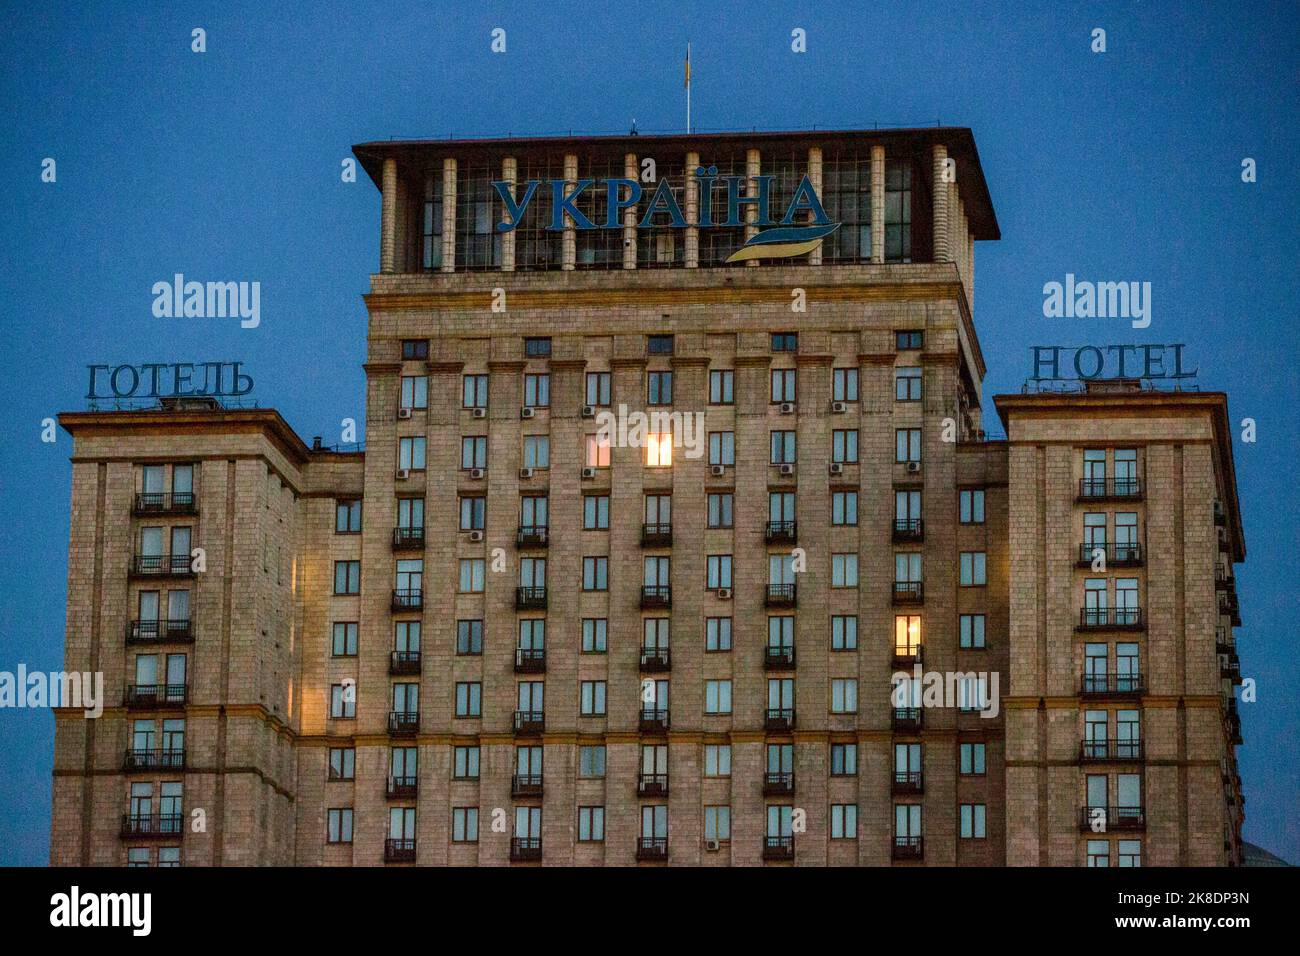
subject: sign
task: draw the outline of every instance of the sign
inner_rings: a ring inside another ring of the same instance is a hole
[[[253,391],[253,379],[242,371],[242,362],[206,362],[202,363],[145,363],[137,366],[129,364],[112,367],[105,365],[87,365],[90,372],[88,399],[107,398],[160,398],[202,396],[243,396]],[[98,394],[100,372],[105,372],[110,393]],[[201,385],[196,377],[196,369],[202,370]]]
[[[1179,380],[1195,377],[1198,370],[1185,371],[1183,367],[1183,344],[1117,345],[1069,347],[1057,346],[1031,346],[1034,364],[1031,381],[1076,379],[1081,380],[1126,379]]]
[[[777,227],[757,233],[727,259],[727,263],[759,258],[786,258],[801,255],[814,249],[840,225],[830,222],[807,175],[802,178],[779,222],[771,217],[769,200],[773,176],[754,176],[756,196],[741,195],[741,189],[752,177],[737,175],[718,176],[717,167],[697,167],[694,172],[699,188],[699,222],[687,223],[668,179],[660,179],[635,228],[734,228],[749,225]],[[605,221],[593,222],[574,204],[580,195],[598,182],[589,177],[569,183],[562,179],[550,179],[551,217],[547,231],[563,231],[567,215],[576,230],[622,229],[621,212],[635,208],[644,196],[641,185],[636,179],[616,178],[601,180],[606,192]],[[523,184],[522,196],[517,200],[508,182],[494,180],[491,184],[503,203],[507,217],[494,226],[498,233],[514,231],[523,219],[544,181],[530,180]],[[723,194],[725,205],[721,221],[714,218],[715,194]],[[752,206],[758,211],[754,223],[745,223],[741,206]],[[811,221],[809,225],[795,225],[801,213],[808,213]]]

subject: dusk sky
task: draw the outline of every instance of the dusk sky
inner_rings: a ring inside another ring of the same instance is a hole
[[[1003,237],[976,245],[974,320],[988,366],[985,396],[1021,390],[1035,344],[1181,343],[1201,389],[1227,391],[1248,556],[1238,571],[1242,673],[1257,682],[1258,702],[1241,704],[1247,840],[1300,863],[1300,693],[1296,641],[1297,463],[1297,318],[1297,27],[1295,4],[790,3],[404,3],[352,0],[272,9],[269,3],[9,4],[0,19],[3,196],[0,349],[6,364],[0,488],[0,671],[61,669],[64,640],[71,438],[41,443],[41,420],[85,407],[88,364],[241,361],[256,382],[253,398],[279,410],[300,435],[338,442],[341,418],[364,421],[365,293],[378,259],[380,195],[366,176],[342,183],[339,169],[354,143],[384,139],[612,132],[681,132],[685,125],[682,57],[691,41],[693,120],[696,131],[946,125],[972,128]],[[54,719],[48,710],[0,709],[0,864],[44,865],[48,852]],[[150,287],[178,272],[200,279],[261,282],[261,326],[243,330],[236,319],[155,319]],[[1070,273],[1082,279],[1152,283],[1151,327],[1134,330],[1127,320],[1044,318],[1043,286]],[[193,28],[206,29],[207,52],[190,52]],[[1256,420],[1257,442],[1241,442],[1241,419]],[[793,29],[807,30],[807,53],[791,52]],[[490,51],[491,31],[506,30],[506,53]],[[41,182],[43,159],[56,160],[57,182]],[[1093,29],[1106,30],[1106,52],[1091,51]],[[1241,181],[1245,158],[1255,160],[1257,182]],[[988,401],[986,428],[1002,434]]]

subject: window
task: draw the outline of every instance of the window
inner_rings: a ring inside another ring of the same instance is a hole
[[[965,839],[985,839],[986,806],[982,804],[961,804],[959,808],[960,830],[960,838]]]
[[[857,839],[857,806],[853,804],[834,804],[830,806],[831,816],[830,839]]]
[[[336,719],[350,719],[355,717],[356,700],[354,683],[331,684],[330,717]]]
[[[706,589],[713,590],[732,587],[732,555],[708,555],[707,560],[707,578]]]
[[[525,338],[524,342],[525,350],[525,356],[529,358],[549,358],[552,353],[551,340],[548,336],[547,338]]]
[[[523,467],[537,469],[549,468],[549,436],[543,435],[531,435],[524,438],[523,459]]]
[[[344,781],[353,780],[355,775],[355,748],[331,748],[329,751],[328,776],[329,781]]]
[[[145,868],[150,866],[150,853],[148,848],[128,848],[128,868]]]
[[[854,429],[847,430],[833,430],[832,439],[832,461],[840,463],[858,463],[858,431]]]
[[[587,372],[586,377],[586,404],[594,407],[599,406],[608,406],[611,402],[611,372]]]
[[[838,491],[832,493],[832,525],[843,526],[856,526],[858,522],[857,508],[858,502],[858,495],[856,491]]]
[[[488,376],[484,374],[472,374],[462,376],[462,407],[466,409],[484,408],[488,408]]]
[[[673,354],[674,348],[674,336],[661,334],[659,335],[651,335],[647,337],[647,353],[653,355],[669,355]]]
[[[985,614],[964,614],[959,616],[959,643],[961,648],[970,649],[982,649],[986,647],[985,640]]]
[[[647,404],[653,406],[672,405],[673,372],[669,371],[652,371],[647,374]]]
[[[336,533],[359,533],[361,529],[361,510],[362,504],[359,499],[336,501]]]
[[[961,552],[960,557],[960,584],[965,587],[980,586],[986,585],[986,556],[984,552]]]
[[[604,842],[604,807],[594,806],[583,806],[578,808],[578,834],[577,838],[579,842]]]
[[[771,374],[771,403],[792,403],[796,401],[796,369],[772,369]]]
[[[711,432],[708,437],[709,445],[709,464],[716,466],[735,466],[735,453],[734,432],[730,431],[723,432]]]
[[[856,616],[831,616],[831,650],[852,650],[857,648],[858,620]]]
[[[180,866],[180,847],[160,847],[158,851],[158,857],[157,866],[161,868],[172,868]]]
[[[709,380],[709,404],[729,405],[734,403],[734,370],[711,370]]]
[[[523,404],[528,407],[543,408],[549,407],[549,400],[550,374],[542,373],[540,374],[525,374],[524,379],[524,399]]]
[[[898,658],[914,658],[920,656],[922,641],[922,624],[920,615],[895,615],[894,657]]]
[[[460,717],[481,717],[482,685],[478,682],[457,682],[455,686],[455,716]]]
[[[920,401],[922,396],[922,370],[918,367],[896,367],[895,372],[895,400],[902,402],[911,402]]]
[[[483,633],[483,621],[479,619],[463,619],[457,621],[456,654],[464,656],[480,655],[482,651]]]
[[[986,758],[986,743],[961,743],[959,749],[959,771],[962,776],[981,776],[985,774]]]
[[[343,844],[352,842],[353,826],[353,810],[349,808],[332,808],[327,811],[327,841],[332,844]]]
[[[586,454],[585,459],[586,467],[595,468],[606,468],[610,466],[610,459],[611,445],[608,437],[603,438],[595,435],[588,435],[586,441]]]
[[[1119,840],[1118,845],[1118,867],[1141,867],[1141,842],[1137,840]]]
[[[706,652],[723,652],[730,651],[732,647],[732,617],[713,617],[706,619]]]
[[[885,262],[911,262],[911,178],[912,170],[910,162],[886,162],[885,189]]]
[[[608,556],[590,556],[583,558],[583,591],[603,591],[608,590]]]
[[[732,684],[730,680],[707,680],[705,690],[705,714],[731,714],[731,692]]]
[[[855,713],[857,709],[857,680],[853,678],[832,679],[831,686],[831,713]]]
[[[609,530],[609,509],[610,499],[608,494],[604,495],[590,495],[584,496],[584,506],[583,510],[584,520],[583,526],[585,530]]]
[[[605,775],[606,749],[604,745],[587,745],[580,747],[579,776],[583,778],[603,778]]]
[[[832,776],[856,776],[858,751],[857,744],[853,743],[832,743],[830,749],[830,755],[831,759],[830,772]]]
[[[791,431],[771,431],[770,436],[770,461],[772,465],[787,464],[794,464],[796,460],[796,432]]]
[[[709,493],[707,501],[707,523],[709,528],[733,528],[734,493],[726,493]]]
[[[335,622],[333,626],[332,655],[336,657],[351,657],[357,655],[358,633],[359,626],[357,622]]]
[[[409,409],[427,409],[428,376],[403,376],[401,380],[401,391],[400,406]]]
[[[399,438],[399,446],[398,465],[399,469],[416,470],[424,470],[426,466],[426,438],[421,436]]]
[[[1109,842],[1105,840],[1087,840],[1087,867],[1092,868],[1109,868]]]
[[[726,842],[730,840],[730,806],[705,806],[704,811],[704,833],[706,841]]]
[[[547,496],[541,495],[530,495],[520,498],[520,528],[535,531],[548,529],[549,524],[549,501]]]
[[[398,498],[397,503],[397,527],[403,529],[424,529],[424,498]]]
[[[354,595],[359,593],[360,562],[352,560],[335,562],[334,589],[335,595]]]
[[[704,750],[704,773],[706,777],[731,777],[731,746],[727,744],[706,744]]]
[[[960,504],[959,510],[960,522],[964,524],[982,524],[985,520],[985,491],[981,489],[970,489],[961,491],[959,496]]]
[[[608,621],[604,618],[587,618],[582,620],[582,653],[606,653],[607,647],[607,635]]]
[[[468,436],[462,438],[461,469],[486,469],[487,441],[486,436]]]
[[[474,780],[480,777],[480,747],[476,745],[454,747],[453,760],[453,778],[459,780]]]
[[[486,498],[479,496],[473,497],[463,497],[459,499],[460,507],[460,531],[482,530],[485,528],[485,518]]]
[[[896,429],[896,463],[918,462],[921,460],[921,430],[916,428],[910,429]]]
[[[452,811],[452,842],[457,843],[476,843],[478,839],[478,807],[455,807]]]
[[[606,712],[606,681],[582,681],[580,688],[580,714],[584,716],[604,716]]]
[[[859,389],[859,370],[855,368],[837,368],[833,370],[832,385],[833,389],[832,400],[840,402],[857,402]]]
[[[485,575],[485,559],[459,559],[459,579],[458,584],[460,593],[480,593],[484,591]]]
[[[797,352],[797,333],[789,332],[782,333],[773,333],[771,336],[771,350],[774,352]]]
[[[401,344],[402,360],[427,360],[429,343],[428,340],[403,340]]]
[[[672,432],[661,432],[659,433],[649,433],[646,437],[646,454],[645,463],[647,467],[662,467],[666,468],[672,466],[673,438]]]
[[[832,576],[831,587],[836,588],[852,588],[858,586],[858,555],[854,553],[832,554]]]

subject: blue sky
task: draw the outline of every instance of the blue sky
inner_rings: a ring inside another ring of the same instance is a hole
[[[986,394],[1018,390],[1030,369],[1029,343],[1184,342],[1202,387],[1227,390],[1232,418],[1258,421],[1258,442],[1234,446],[1250,558],[1239,570],[1242,669],[1259,682],[1259,703],[1243,705],[1247,838],[1300,863],[1296,617],[1296,426],[1297,276],[1297,15],[1294,3],[962,4],[716,2],[704,3],[373,3],[356,0],[270,10],[262,3],[10,5],[0,32],[0,124],[3,400],[0,513],[0,670],[62,666],[71,441],[39,442],[40,420],[82,406],[89,363],[243,360],[262,403],[276,406],[301,434],[336,436],[340,418],[364,419],[364,303],[369,273],[377,268],[379,196],[367,178],[343,184],[338,166],[353,144],[374,139],[592,131],[678,131],[685,125],[681,59],[688,38],[693,48],[693,120],[697,129],[953,124],[973,128],[1004,238],[977,246],[975,321],[989,365]],[[0,710],[0,863],[40,864],[47,856],[53,719],[48,712]],[[261,327],[242,331],[234,321],[153,319],[150,286],[174,274],[261,282]],[[1153,324],[1140,331],[1119,320],[1044,319],[1041,287],[1065,276],[1153,283]],[[57,184],[39,181],[44,157],[57,159]],[[207,29],[207,53],[190,52],[192,28]],[[790,52],[793,28],[807,30],[808,52]],[[507,53],[489,51],[493,28],[506,29]],[[1240,181],[1244,157],[1257,161],[1258,183]],[[1090,52],[1093,28],[1106,29],[1107,52]]]

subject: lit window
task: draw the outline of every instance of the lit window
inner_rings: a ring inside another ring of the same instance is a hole
[[[673,437],[671,433],[653,433],[646,436],[646,464],[650,467],[668,467],[672,466]]]

